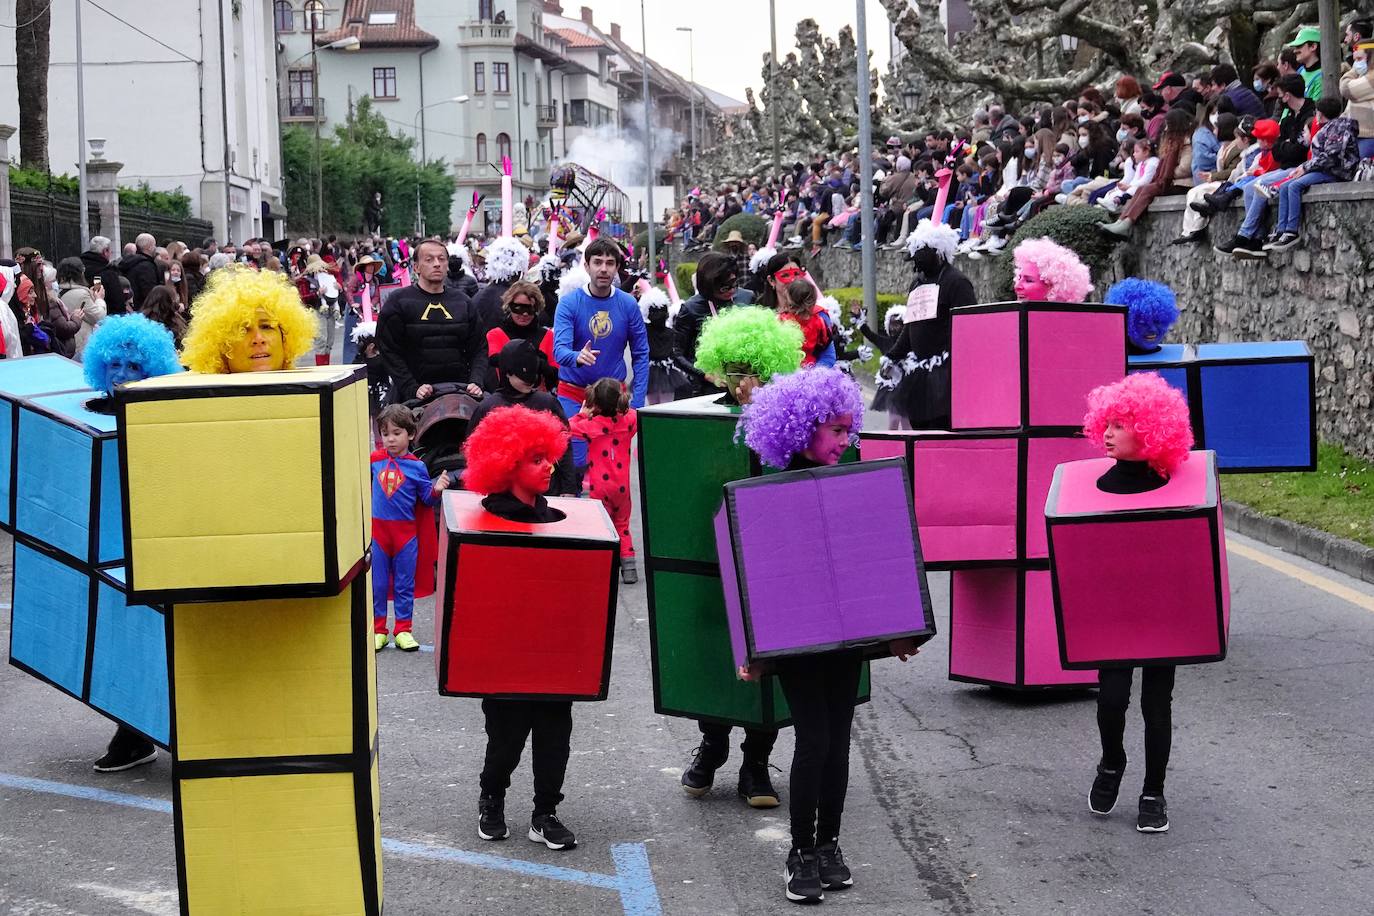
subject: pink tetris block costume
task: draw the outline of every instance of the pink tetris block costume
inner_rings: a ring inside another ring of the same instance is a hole
[[[1229,627],[1229,585],[1215,452],[1193,450],[1165,486],[1144,493],[1116,494],[1100,491],[1095,483],[1114,463],[1108,458],[1066,463],[1057,470],[1046,506],[1060,659],[1068,669],[1213,662],[1225,659]]]
[[[1089,303],[1005,302],[953,309],[951,348],[952,425],[955,430],[1018,427],[1075,427],[1081,424],[1087,394],[1095,387],[1120,380],[1126,372],[1125,307]]]

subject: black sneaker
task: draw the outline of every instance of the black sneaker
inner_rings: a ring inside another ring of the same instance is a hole
[[[778,807],[780,803],[778,795],[772,784],[767,763],[745,763],[741,768],[739,774],[738,793],[751,807],[764,809]]]
[[[1240,237],[1239,235],[1235,235],[1228,240],[1213,245],[1213,250],[1220,254],[1232,254],[1238,246]]]
[[[1282,252],[1290,249],[1298,245],[1302,239],[1296,232],[1284,232],[1265,244],[1265,250]]]
[[[1090,810],[1093,814],[1101,816],[1109,815],[1116,805],[1124,770],[1109,770],[1099,764],[1096,777],[1090,790],[1089,801]]]
[[[504,799],[488,795],[482,795],[479,799],[478,807],[479,811],[478,834],[480,839],[488,841],[497,841],[506,839],[509,835],[509,830],[504,817]]]
[[[106,753],[93,764],[93,769],[100,773],[111,773],[125,771],[153,762],[157,756],[157,748],[152,742],[140,737],[128,737],[121,741],[122,732],[113,739]]]
[[[572,831],[565,827],[554,813],[547,814],[537,814],[532,817],[528,837],[530,841],[543,844],[552,850],[561,850],[574,848],[576,844],[576,838]]]
[[[1214,209],[1210,204],[1204,201],[1193,201],[1189,203],[1190,209],[1204,216],[1210,217],[1214,215]]]
[[[1142,795],[1139,800],[1139,810],[1136,830],[1145,833],[1160,833],[1167,832],[1169,828],[1166,799],[1162,796],[1148,796]]]
[[[823,888],[819,868],[819,860],[815,850],[804,850],[793,849],[789,854],[784,874],[786,896],[789,901],[806,904],[823,902],[824,898]]]
[[[1193,243],[1205,240],[1206,234],[1205,229],[1181,235],[1170,241],[1170,245],[1175,246],[1179,246]]]
[[[685,792],[693,797],[702,797],[712,788],[715,772],[725,760],[703,739],[702,743],[693,750],[693,762],[680,778]]]
[[[1264,249],[1261,240],[1242,235],[1237,235],[1234,240],[1234,246],[1230,253],[1237,258],[1246,259],[1263,259],[1267,257],[1267,253]]]
[[[853,875],[844,860],[837,840],[819,844],[816,850],[818,858],[820,880],[826,890],[837,890],[853,886]]]

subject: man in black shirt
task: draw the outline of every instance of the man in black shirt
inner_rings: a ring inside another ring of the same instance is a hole
[[[434,238],[421,241],[412,259],[416,269],[416,283],[388,295],[378,321],[377,342],[385,365],[392,379],[392,397],[397,402],[430,396],[436,383],[463,383],[468,394],[479,398],[482,383],[488,368],[487,345],[481,323],[469,297],[456,288],[445,285],[449,258],[445,245]]]

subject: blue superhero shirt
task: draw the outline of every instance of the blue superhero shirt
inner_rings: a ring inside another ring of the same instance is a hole
[[[624,381],[628,374],[623,353],[628,345],[632,353],[633,375],[632,407],[643,407],[646,398],[649,370],[649,348],[647,332],[637,301],[628,293],[615,288],[606,299],[595,298],[585,289],[578,289],[562,297],[556,309],[554,325],[554,356],[559,368],[560,379],[578,387],[585,387],[602,378],[611,377]],[[588,366],[577,366],[577,354],[589,340],[599,353],[596,363]]]

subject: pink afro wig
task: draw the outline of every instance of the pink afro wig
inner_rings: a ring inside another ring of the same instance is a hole
[[[1028,264],[1034,264],[1042,280],[1051,287],[1051,301],[1074,303],[1083,302],[1092,291],[1093,285],[1089,269],[1074,252],[1047,238],[1034,238],[1019,243],[1012,253],[1018,272]]]
[[[1116,383],[1097,387],[1088,396],[1088,412],[1084,420],[1084,434],[1099,447],[1104,447],[1104,433],[1110,422],[1119,421],[1134,431],[1144,459],[1161,476],[1170,477],[1186,458],[1194,442],[1188,407],[1184,396],[1156,373],[1135,373]]]
[[[852,418],[850,433],[853,440],[862,428],[864,405],[859,385],[841,370],[827,367],[816,367],[777,377],[753,393],[751,403],[744,407],[740,424],[746,445],[767,464],[778,469],[785,469],[794,456],[804,451],[821,424],[835,417],[848,415]]]
[[[510,489],[517,465],[535,454],[542,454],[553,463],[560,459],[568,447],[569,437],[562,423],[552,414],[519,406],[491,410],[468,436],[463,448],[467,458],[467,466],[463,476],[463,485],[467,490],[484,494],[503,492]]]

